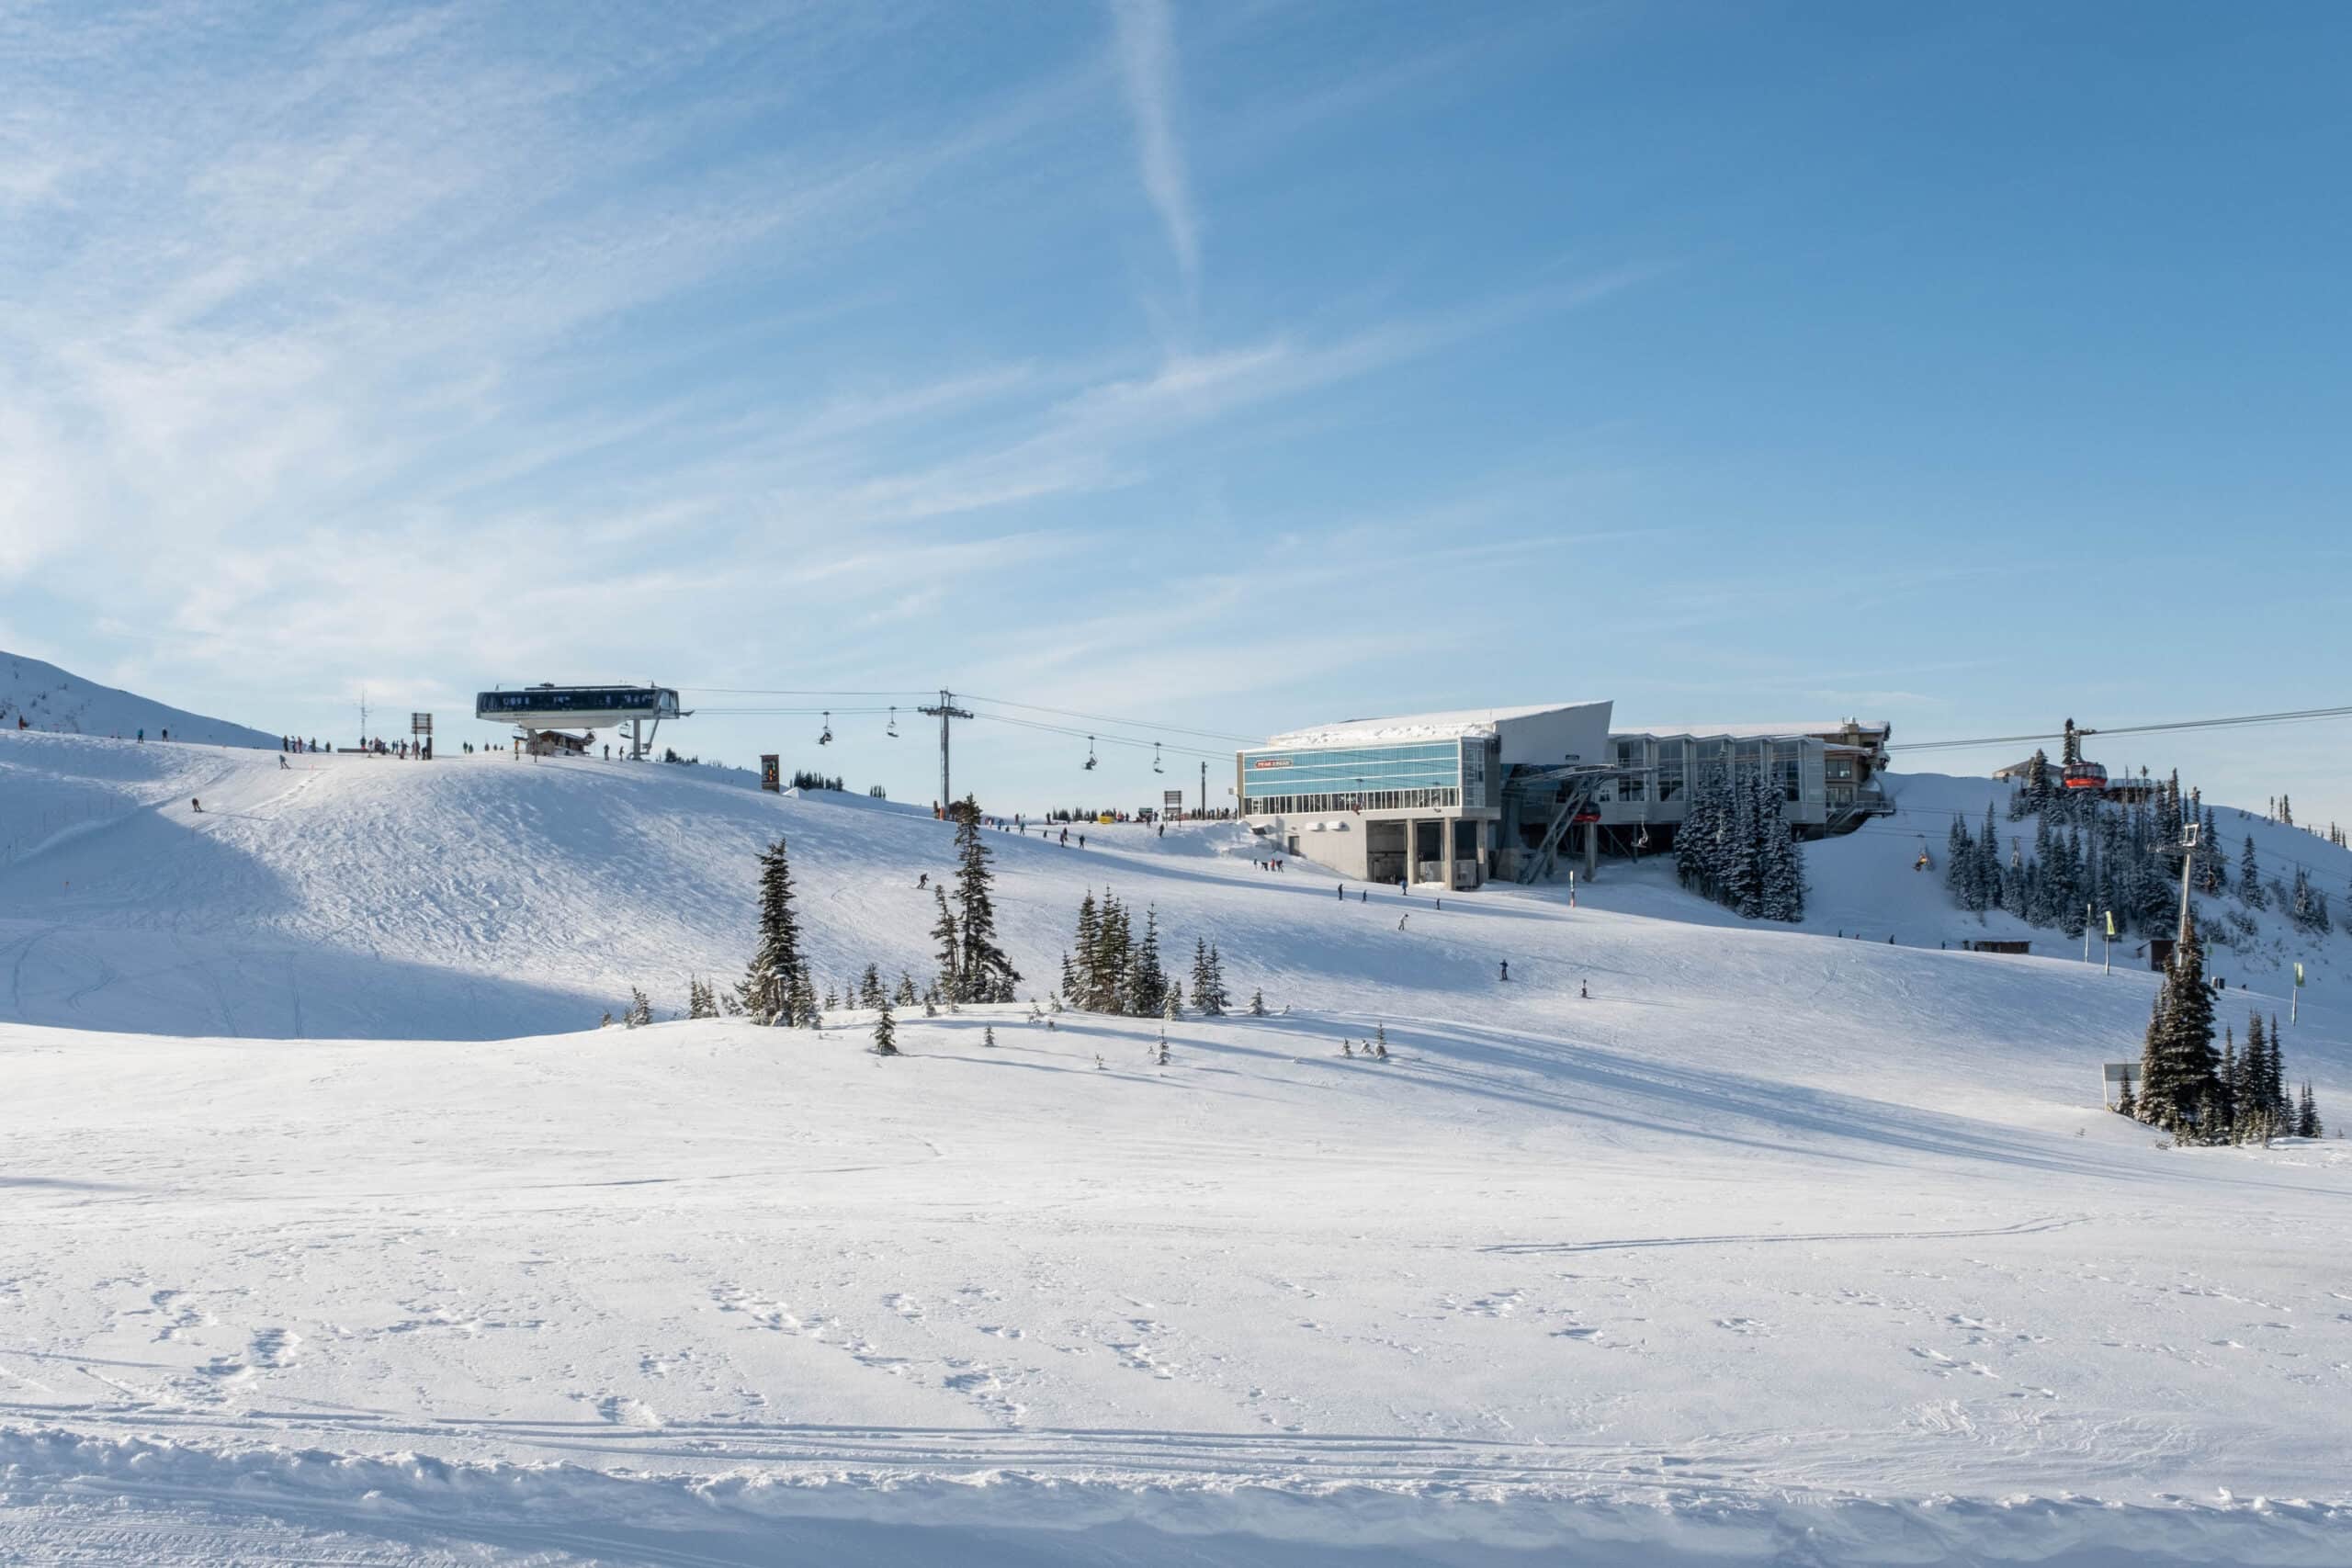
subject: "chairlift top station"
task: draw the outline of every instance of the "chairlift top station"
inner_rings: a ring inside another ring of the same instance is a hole
[[[563,727],[590,730],[632,726],[632,749],[639,751],[651,736],[640,727],[685,716],[676,689],[650,685],[559,686],[545,684],[478,693],[475,712],[476,719],[511,723],[526,732],[539,732]]]

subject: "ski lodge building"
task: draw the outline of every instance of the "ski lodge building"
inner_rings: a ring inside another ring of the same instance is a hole
[[[1551,874],[1565,846],[1592,877],[1603,852],[1629,858],[1665,851],[1688,808],[1690,788],[1719,770],[1736,777],[1761,772],[1780,787],[1787,818],[1800,837],[1818,838],[1851,830],[1870,817],[1893,811],[1878,783],[1892,727],[1849,719],[1834,723],[1621,732],[1611,729],[1612,703],[1600,701],[1353,720],[1290,732],[1237,754],[1237,808],[1253,831],[1295,854],[1359,880],[1470,890],[1496,878],[1532,883]]]

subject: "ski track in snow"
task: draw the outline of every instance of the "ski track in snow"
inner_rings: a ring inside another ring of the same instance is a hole
[[[1238,829],[1089,829],[1088,850],[993,833],[1005,945],[1042,996],[1087,886],[1157,908],[1180,975],[1197,934],[1217,940],[1238,999],[1261,986],[1282,1017],[1177,1021],[1169,1067],[1149,1063],[1159,1023],[1010,1008],[900,1021],[903,1062],[862,1054],[866,1014],[837,1012],[822,1038],[718,1021],[573,1033],[642,983],[666,1011],[690,973],[729,981],[748,948],[752,852],[787,833],[821,984],[928,970],[930,909],[916,876],[950,871],[949,829],[904,808],[784,797],[661,765],[306,758],[289,781],[274,755],[16,734],[0,739],[0,805],[68,799],[98,818],[0,869],[0,953],[8,965],[0,1097],[0,1559],[160,1562],[1440,1562],[1753,1561],[2346,1562],[2352,1299],[2328,1261],[2352,1214],[2347,1145],[2171,1152],[2095,1104],[2097,1062],[2133,1051],[2153,979],[2129,968],[1938,950],[1980,931],[1881,840],[1812,846],[1815,916],[1802,931],[1755,930],[1679,893],[1659,867],[1610,867],[1571,911],[1554,889],[1413,899],[1337,900],[1328,875],[1258,871]],[[2319,953],[2288,1052],[2330,1111],[2351,1104],[2336,954]],[[2265,953],[2245,952],[2222,1016],[2287,1005]],[[1903,799],[1980,812],[1988,785],[1915,777]],[[2340,886],[2352,856],[2261,823],[2258,844],[2326,864]],[[1836,940],[1839,923],[1895,925],[1906,944]],[[1342,1056],[1380,1023],[1390,1061]]]

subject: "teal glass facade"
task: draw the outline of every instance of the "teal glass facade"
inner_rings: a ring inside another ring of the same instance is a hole
[[[1246,814],[1267,815],[1457,807],[1462,799],[1464,741],[1451,739],[1324,749],[1267,750],[1245,752],[1239,757],[1240,784]],[[1478,782],[1483,796],[1485,781],[1482,769]]]

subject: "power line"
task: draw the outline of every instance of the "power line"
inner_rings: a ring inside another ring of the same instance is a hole
[[[720,694],[740,695],[887,697],[895,696],[924,697],[934,695],[933,691],[909,690],[849,690],[734,688],[692,685],[674,688],[682,692],[708,692]]]
[[[2352,717],[2352,705],[2330,707],[2127,726],[2109,726],[2076,731],[2084,735],[2118,736],[2236,728]],[[2064,732],[2056,732],[1897,743],[1887,745],[1887,750],[1957,750],[2064,739]]]
[[[1099,723],[1117,725],[1126,728],[1235,741],[1246,745],[1257,744],[1262,738],[1146,721],[1134,720],[968,694],[967,700]]]
[[[1105,735],[1077,728],[992,712],[981,712],[975,716],[1031,730],[1146,750],[1159,750],[1168,753],[1211,761],[1227,761],[1231,753],[1206,751],[1174,744],[1114,735]]]

